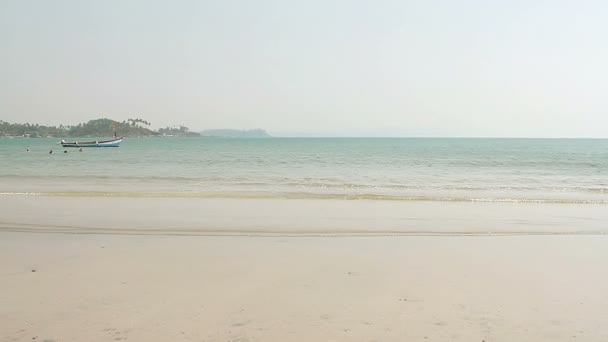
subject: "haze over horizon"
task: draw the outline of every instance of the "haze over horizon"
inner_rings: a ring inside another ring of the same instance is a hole
[[[184,124],[194,131],[219,128],[253,129],[262,128],[276,136],[458,136],[487,137],[608,137],[608,63],[608,20],[608,3],[597,1],[429,1],[255,1],[58,1],[6,0],[0,4],[0,120],[54,125],[79,123],[105,116],[120,121],[137,116],[151,122],[154,128]]]

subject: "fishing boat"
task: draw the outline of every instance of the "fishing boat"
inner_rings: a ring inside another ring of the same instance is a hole
[[[61,140],[60,143],[63,147],[74,147],[78,148],[83,147],[119,147],[124,137],[121,137],[110,140],[100,141],[77,142],[66,142],[65,140]]]

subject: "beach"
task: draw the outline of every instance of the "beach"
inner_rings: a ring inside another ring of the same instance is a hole
[[[148,139],[126,139],[121,148],[47,154],[56,142],[50,139],[7,139],[0,148],[0,235],[0,341],[467,341],[608,341],[608,279],[605,267],[608,257],[608,170],[606,141],[578,139],[206,139],[202,138]]]
[[[82,196],[67,194],[44,196],[26,194],[0,196],[0,232],[43,232],[84,234],[193,235],[271,236],[338,236],[465,235],[607,235],[608,210],[604,204],[573,204],[411,201],[265,199],[166,197],[142,195],[132,197],[108,194]]]
[[[608,342],[608,124],[606,86],[608,75],[608,2],[537,1],[62,1],[0,1],[0,342],[318,342]]]
[[[608,278],[605,271],[608,237],[599,228],[605,220],[603,206],[578,205],[560,206],[472,203],[448,203],[431,215],[436,203],[365,201],[327,201],[135,198],[93,198],[29,196],[2,196],[3,215],[0,226],[0,329],[3,341],[279,341],[607,341]],[[589,223],[584,232],[575,232],[565,217]],[[528,218],[527,232],[518,231],[523,223],[508,219],[517,213]],[[470,219],[470,209],[481,213],[479,222]],[[397,227],[404,217],[410,217],[411,224]],[[456,212],[472,223],[463,225]],[[563,226],[555,225],[556,217],[562,217]]]
[[[436,237],[355,237],[347,238],[134,236],[3,233],[0,245],[2,280],[0,299],[0,325],[3,341],[105,341],[120,340],[143,341],[424,341],[603,341],[608,339],[608,330],[605,326],[608,282],[604,266],[608,255],[605,238],[582,236]]]

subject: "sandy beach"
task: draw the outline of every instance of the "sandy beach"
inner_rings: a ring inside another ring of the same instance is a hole
[[[0,231],[15,232],[32,232],[171,235],[307,236],[384,236],[417,235],[602,235],[607,234],[608,211],[605,204],[588,205],[562,204],[407,201],[324,200],[246,199],[223,198],[151,197],[140,193],[138,197],[92,196],[75,196],[74,195],[42,196],[19,195],[0,196]]]
[[[332,236],[310,236],[317,233],[268,234],[233,231],[228,222],[224,236],[207,236],[196,219],[186,220],[178,234],[171,234],[171,216],[151,209],[149,217],[133,221],[119,209],[105,221],[88,216],[94,211],[80,199],[5,198],[0,243],[0,337],[6,341],[458,341],[608,341],[608,303],[606,267],[608,237],[600,233],[580,235],[574,233],[523,235],[514,232],[504,235],[481,234],[422,236],[414,234],[365,234],[350,236],[334,229]],[[256,225],[304,227],[300,215],[310,214],[303,203],[288,201],[274,216],[259,210],[267,204],[244,201],[252,212],[233,210],[234,226],[242,225],[254,211],[258,213]],[[381,222],[369,209],[367,222],[362,210],[351,210],[355,219],[371,227],[389,225],[403,207],[392,216],[382,211],[376,215],[388,218]],[[226,202],[193,203],[201,209],[190,217],[225,217],[220,211],[213,215],[214,204],[226,210]],[[106,229],[119,221],[133,229],[122,233]],[[319,212],[315,220],[326,230],[331,215]],[[289,219],[285,207],[300,206],[303,211]],[[111,208],[96,198],[97,207],[104,213]],[[46,226],[41,223],[47,210],[53,212]],[[138,202],[132,200],[129,209],[138,214]],[[23,215],[37,207],[37,215]],[[341,221],[333,219],[334,226],[343,227]],[[64,228],[69,223],[81,229]],[[148,201],[141,207],[154,208]],[[86,226],[96,221],[97,229]],[[601,221],[602,216],[586,214]],[[152,229],[141,228],[146,221]],[[57,206],[41,205],[50,202]]]
[[[608,1],[77,1],[34,1],[0,0],[0,327],[0,342],[582,342],[608,342],[608,62]]]

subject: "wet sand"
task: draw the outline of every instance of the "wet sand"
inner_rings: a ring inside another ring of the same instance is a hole
[[[405,341],[608,341],[608,294],[608,276],[605,267],[608,256],[608,236],[451,236],[429,237],[411,236],[389,237],[268,237],[140,236],[17,233],[3,232],[0,237],[0,339],[4,341]]]
[[[608,271],[608,236],[605,232],[608,212],[604,206],[519,205],[515,204],[265,200],[35,197],[29,196],[0,196],[0,341],[456,341],[608,341]]]
[[[460,235],[501,234],[505,235],[556,234],[608,234],[608,212],[606,204],[540,204],[453,202],[334,200],[228,199],[122,197],[34,196],[0,196],[0,231],[118,234],[185,235],[225,235],[326,236]]]

